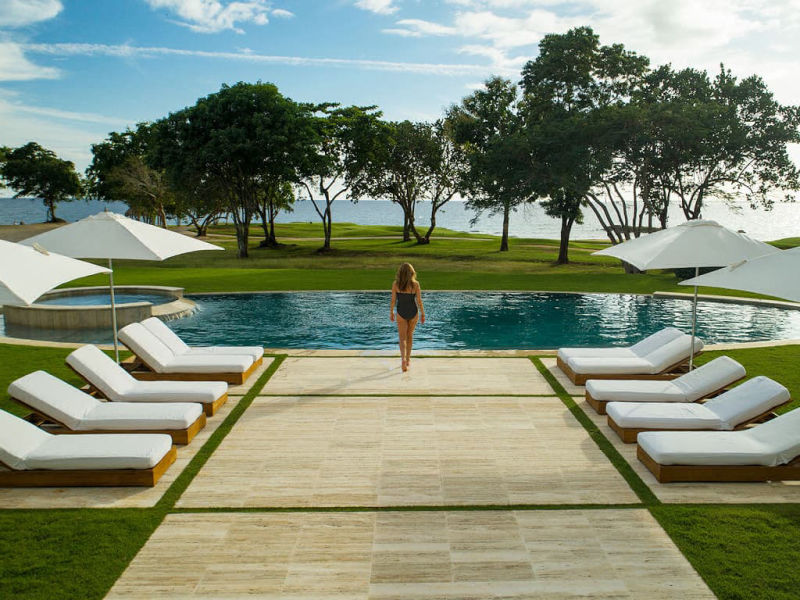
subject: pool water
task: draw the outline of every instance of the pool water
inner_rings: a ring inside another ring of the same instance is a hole
[[[631,295],[476,292],[428,292],[423,295],[428,320],[416,328],[414,347],[418,349],[539,349],[566,346],[627,345],[666,326],[675,326],[687,332],[691,331],[691,302],[683,300]],[[228,344],[261,345],[274,348],[344,349],[392,349],[396,347],[396,325],[389,320],[389,293],[310,292],[304,293],[229,294],[194,296],[198,310],[191,316],[168,322],[169,326],[190,344]],[[708,343],[800,338],[800,311],[759,306],[700,302],[698,306],[698,336]],[[9,332],[9,336],[57,339],[62,341],[109,342],[110,332]]]
[[[48,305],[71,306],[91,306],[110,305],[110,293],[95,293],[86,295],[67,296],[43,299],[36,302],[37,304]],[[154,294],[115,293],[115,304],[120,304],[140,302],[149,302],[155,305],[162,304],[169,302],[174,298],[169,296]]]

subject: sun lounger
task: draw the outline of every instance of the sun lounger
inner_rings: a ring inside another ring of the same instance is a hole
[[[196,403],[151,403],[103,402],[43,371],[36,371],[14,381],[7,390],[12,399],[33,411],[34,415],[39,417],[37,424],[41,426],[53,423],[45,428],[52,433],[161,433],[170,435],[176,444],[187,444],[206,425],[206,418],[201,405]]]
[[[140,323],[166,345],[176,356],[189,355],[242,355],[251,356],[255,362],[263,358],[264,351],[263,347],[257,346],[200,346],[190,347],[160,319],[156,317],[151,317]]]
[[[177,403],[201,403],[206,416],[212,416],[226,402],[228,385],[223,381],[139,381],[94,345],[86,345],[72,352],[66,359],[66,363],[94,389],[102,396],[114,402],[138,402],[153,403],[160,402]]]
[[[565,363],[571,358],[585,358],[589,357],[600,358],[616,358],[641,356],[673,340],[686,334],[676,328],[669,327],[661,330],[628,347],[599,347],[577,348],[559,348],[557,356],[559,363]]]
[[[177,457],[170,436],[161,434],[113,434],[53,435],[22,419],[0,410],[0,462],[8,470],[0,470],[0,487],[129,486],[153,486]]]
[[[643,351],[637,351],[637,356],[616,356],[608,357],[590,356],[584,357],[574,356],[559,364],[561,369],[576,385],[582,385],[591,379],[673,379],[675,371],[690,359],[691,336],[683,334],[678,337],[655,348],[647,348]],[[694,355],[700,354],[704,342],[695,338]]]
[[[704,403],[610,402],[607,407],[609,425],[625,443],[635,443],[638,434],[645,431],[670,430],[708,430],[729,431],[741,428],[750,423],[758,421],[768,416],[777,408],[790,402],[790,394],[785,387],[766,377],[758,376]]]
[[[147,380],[222,381],[233,384],[242,384],[259,365],[262,360],[254,361],[252,356],[240,355],[186,355],[176,356],[167,346],[140,323],[133,323],[119,330],[119,340],[133,352],[138,360],[125,363],[132,368],[131,374],[138,379]]]
[[[772,420],[748,429],[721,432],[715,431],[671,431],[645,432],[638,435],[638,456],[660,483],[701,481],[724,482],[800,480],[800,410],[793,410]]]
[[[702,366],[673,380],[625,380],[591,379],[586,382],[586,399],[599,415],[606,414],[606,403],[611,402],[695,402],[716,394],[745,377],[746,371],[739,363],[723,355]]]

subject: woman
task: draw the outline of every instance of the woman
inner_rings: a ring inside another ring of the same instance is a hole
[[[404,262],[399,268],[392,289],[390,316],[391,321],[395,321],[395,305],[397,309],[397,323],[399,338],[399,345],[401,357],[401,367],[404,372],[408,370],[413,341],[413,333],[419,319],[421,323],[425,323],[425,314],[421,296],[421,288],[416,279],[416,273],[412,265]]]

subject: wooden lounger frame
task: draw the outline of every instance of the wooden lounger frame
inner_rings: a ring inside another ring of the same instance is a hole
[[[195,402],[202,405],[205,416],[213,416],[228,399],[228,391],[213,401],[207,403]],[[113,401],[105,396],[100,389],[96,387],[90,382],[79,372],[66,362],[68,367],[84,380],[88,384],[80,389],[90,395],[99,398],[105,398],[110,401]],[[137,377],[136,379],[145,380],[144,378]],[[215,379],[212,381],[221,381],[221,379]],[[190,436],[189,441],[192,441]]]
[[[52,434],[163,434],[171,436],[174,444],[183,445],[190,443],[197,433],[205,427],[207,421],[205,413],[201,414],[194,422],[184,429],[159,429],[135,430],[131,429],[123,430],[106,430],[102,429],[86,430],[73,430],[53,417],[32,407],[19,399],[11,396],[12,401],[31,411],[26,420]]]
[[[668,428],[628,428],[622,427],[614,421],[612,417],[608,415],[607,420],[609,427],[615,431],[624,443],[635,443],[639,433],[650,431],[719,431],[712,429],[690,429]],[[791,399],[737,425],[734,429],[734,431],[743,429],[754,423],[758,423],[775,417],[774,411],[792,402]]]
[[[590,379],[613,379],[634,380],[638,379],[643,380],[670,380],[683,373],[688,371],[687,367],[690,358],[688,357],[668,367],[659,373],[655,374],[618,374],[612,373],[590,374],[581,374],[574,372],[568,364],[559,357],[557,357],[557,365],[575,385],[584,385]],[[695,359],[702,354],[701,350],[694,354]]]
[[[606,415],[606,405],[611,401],[606,401],[598,400],[592,397],[588,389],[585,392],[585,398],[588,404],[600,415]],[[743,380],[747,376],[743,374],[743,376],[723,387],[713,391],[699,398],[693,402],[698,402],[721,394],[728,390],[730,386]],[[679,375],[673,375],[668,379],[673,379],[679,377]],[[662,378],[662,380],[669,380],[666,378]],[[636,378],[640,380],[644,378]]]
[[[153,487],[176,459],[176,447],[172,447],[157,465],[149,469],[71,470],[14,470],[0,471],[0,487],[99,487],[136,486]]]
[[[800,457],[796,458],[787,464],[773,467],[754,465],[722,465],[718,466],[694,465],[663,465],[657,462],[642,448],[638,446],[637,457],[653,474],[660,483],[685,482],[751,482],[793,480],[800,480]]]
[[[210,373],[158,373],[139,357],[135,355],[125,360],[120,364],[136,379],[148,381],[170,380],[179,381],[223,381],[233,385],[242,385],[250,376],[263,362],[263,357],[257,360],[243,373],[226,372]]]

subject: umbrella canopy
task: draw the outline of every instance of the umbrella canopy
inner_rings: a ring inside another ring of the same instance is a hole
[[[176,255],[203,250],[223,250],[223,248],[169,230],[139,222],[116,213],[102,212],[73,223],[24,240],[20,243],[27,245],[40,244],[64,255],[76,258],[104,258],[109,260],[109,268],[113,269],[112,259],[131,259],[160,261]],[[116,359],[119,363],[116,310],[112,269],[109,274],[113,334]]]
[[[756,258],[743,260],[724,268],[681,282],[680,285],[716,287],[746,291],[783,298],[800,303],[800,279],[797,275],[800,271],[800,247],[789,250],[776,252]]]
[[[31,247],[0,240],[0,305],[7,304],[11,305],[30,304],[44,293],[64,283],[79,278],[100,273],[110,273],[109,269],[49,252],[39,246]]]
[[[779,252],[776,248],[726,228],[712,220],[692,220],[680,225],[649,234],[594,253],[596,255],[617,257],[641,270],[658,269],[695,268],[696,277],[700,267],[720,267],[740,261]],[[697,286],[695,286],[692,310],[691,348],[694,348],[697,306]],[[689,368],[693,367],[693,356],[690,355]]]
[[[739,261],[777,252],[777,248],[726,228],[712,220],[694,220],[628,241],[594,253],[595,255],[616,257],[642,270],[680,268],[721,267]]]
[[[130,259],[160,261],[176,255],[203,250],[222,250],[222,248],[170,230],[143,223],[112,212],[102,212],[97,214],[24,240],[20,243],[27,245],[37,243],[53,251],[70,257],[79,258]]]

